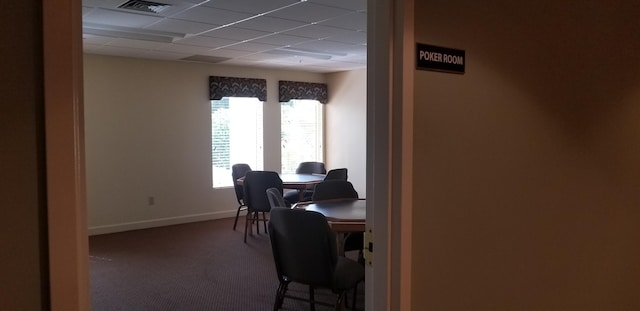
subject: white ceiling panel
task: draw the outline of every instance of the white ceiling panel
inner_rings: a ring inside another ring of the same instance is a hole
[[[366,67],[366,0],[151,0],[168,6],[157,13],[147,2],[140,2],[135,8],[144,11],[117,8],[128,0],[83,0],[83,44],[85,52],[90,53],[142,58],[215,63],[318,72],[332,72]]]
[[[240,23],[234,25],[235,27],[263,31],[276,32],[280,32],[304,26],[306,25],[306,23],[290,20],[265,16],[261,16],[250,20],[244,21]]]
[[[307,0],[310,2],[323,5],[346,9],[354,11],[366,11],[366,0]]]
[[[169,44],[165,43],[157,42],[150,41],[136,40],[122,38],[118,38],[109,42],[108,45],[118,47],[127,47],[141,49],[150,49],[148,50],[158,49]]]
[[[222,48],[224,49],[216,49],[207,51],[201,54],[204,55],[231,58],[238,58],[243,57],[247,55],[254,54],[253,52],[244,51],[226,48]]]
[[[293,48],[304,50],[312,51],[321,52],[338,55],[343,54],[342,56],[346,56],[353,53],[357,54],[362,48],[356,45],[348,44],[323,40],[316,40],[303,43],[293,46]]]
[[[92,7],[83,6],[82,9],[82,13],[83,17],[87,14],[94,10],[94,8]]]
[[[346,15],[341,16],[325,21],[318,23],[320,25],[325,25],[333,27],[351,30],[358,31],[366,31],[367,19],[367,14],[362,12],[358,13],[353,13]]]
[[[309,41],[310,40],[315,40],[309,38],[280,34],[271,35],[255,39],[254,42],[264,43],[277,45],[282,46],[286,46],[293,45]]]
[[[240,28],[236,27],[224,27],[207,32],[202,34],[204,36],[235,40],[236,41],[242,41],[249,40],[261,37],[268,35],[273,34],[273,32],[260,31],[256,30]]]
[[[299,5],[292,6],[267,14],[266,16],[293,20],[308,23],[313,23],[322,21],[344,15],[352,13],[352,11],[338,8],[319,5],[308,2],[303,2]]]
[[[346,33],[329,37],[323,40],[330,41],[332,41],[350,44],[359,45],[366,45],[367,39],[367,34],[363,32],[348,32],[350,33]]]
[[[280,46],[276,45],[268,44],[251,41],[252,42],[248,42],[236,44],[228,47],[237,50],[250,52],[254,52],[254,53],[271,50],[275,48],[278,48]]]
[[[127,27],[143,27],[161,21],[161,17],[152,16],[141,14],[135,14],[109,10],[105,9],[95,8],[83,16],[83,22],[89,23]]]
[[[171,31],[180,33],[191,34],[196,34],[208,31],[221,25],[219,25],[188,21],[184,20],[172,19],[164,19],[146,28],[150,29],[162,31]]]
[[[83,44],[96,44],[103,45],[115,40],[115,38],[99,36],[87,34],[83,34]]]
[[[144,58],[147,50],[141,49],[119,47],[104,45],[97,48],[94,47],[95,52],[96,50],[98,54],[105,54],[117,56],[121,56],[139,58]]]
[[[299,0],[216,0],[204,3],[203,6],[227,10],[239,12],[256,13],[264,13],[287,6],[299,4]]]
[[[347,35],[354,32],[354,31],[347,30],[339,28],[322,25],[308,25],[303,27],[302,27],[283,32],[283,34],[317,39],[330,38],[328,37]]]
[[[187,57],[191,56],[191,54],[179,53],[172,52],[166,51],[158,51],[154,50],[152,51],[148,51],[144,54],[144,58],[156,59],[167,60],[178,60]]]
[[[203,36],[194,36],[183,39],[180,39],[173,42],[176,44],[180,44],[193,45],[211,48],[217,48],[230,45],[238,42],[237,41],[229,39],[209,37]]]
[[[300,65],[305,64],[303,65],[319,64],[323,63],[326,61],[320,59],[308,57],[300,56],[282,56],[284,57],[275,58],[269,61],[271,63],[291,64],[296,65]]]
[[[253,53],[255,54],[250,54],[245,56],[236,58],[237,60],[242,61],[250,61],[254,62],[259,61],[263,62],[267,61],[271,61],[282,58],[287,56],[279,55],[277,55],[265,53]]]
[[[168,45],[161,46],[155,49],[157,51],[161,51],[179,53],[194,54],[203,54],[210,50],[210,48],[206,47],[191,45],[168,44]]]
[[[175,19],[179,19],[199,22],[218,25],[224,25],[248,18],[254,15],[251,14],[235,12],[233,11],[216,9],[200,6],[198,6],[178,14],[171,16],[171,18]]]

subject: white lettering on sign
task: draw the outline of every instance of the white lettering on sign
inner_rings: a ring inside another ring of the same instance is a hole
[[[429,61],[438,62],[442,62],[442,55],[441,53],[425,51],[421,50],[419,54],[419,58],[422,60]]]
[[[445,54],[440,53],[421,50],[419,53],[419,59],[421,60],[435,62],[448,63],[460,65],[464,65],[464,59],[462,56]]]
[[[444,54],[444,62],[447,63],[451,63],[461,65],[464,63],[464,60],[462,56],[460,56]]]

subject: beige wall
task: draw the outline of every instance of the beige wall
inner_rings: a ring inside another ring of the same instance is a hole
[[[638,7],[597,1],[490,2],[456,1],[451,2],[415,1],[416,41],[466,50],[466,71],[464,75],[417,71],[415,76],[413,252],[413,310],[639,310],[640,248],[640,163],[640,59],[637,26]]]
[[[90,233],[102,233],[191,221],[235,216],[237,206],[233,189],[211,189],[210,137],[210,109],[208,95],[208,76],[216,75],[267,79],[268,97],[265,106],[265,169],[280,170],[280,109],[277,86],[279,80],[293,80],[311,82],[329,82],[324,74],[211,65],[196,63],[172,62],[92,55],[85,55],[85,111],[88,207]],[[146,199],[152,195],[155,199],[155,205],[149,205]],[[332,95],[328,106],[334,106],[333,100],[341,97]],[[357,174],[355,169],[352,177],[362,179]],[[364,105],[364,91],[359,102]],[[331,168],[333,160],[328,159],[327,165]],[[360,156],[365,159],[363,150]]]
[[[326,105],[326,125],[325,129],[326,137],[325,143],[327,152],[325,158],[328,168],[335,168],[344,167],[348,168],[349,181],[353,183],[360,197],[366,197],[366,93],[366,69],[328,74],[328,86],[330,97],[330,104]]]

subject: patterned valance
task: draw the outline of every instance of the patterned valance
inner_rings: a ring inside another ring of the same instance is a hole
[[[287,102],[293,99],[305,99],[316,100],[323,104],[328,103],[328,93],[326,84],[318,83],[299,82],[291,81],[279,81],[279,102]]]
[[[225,97],[255,97],[262,101],[266,101],[266,79],[256,79],[244,78],[228,77],[210,76],[209,78],[210,100],[219,100]]]

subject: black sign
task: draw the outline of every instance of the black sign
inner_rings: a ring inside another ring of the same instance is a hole
[[[447,48],[424,44],[416,43],[416,68],[419,69],[440,71],[458,73],[465,73],[465,50],[460,50]]]

